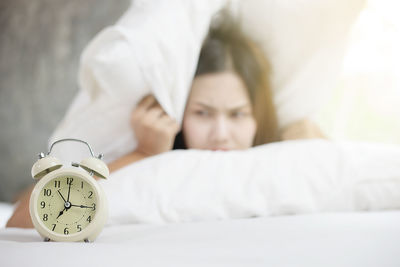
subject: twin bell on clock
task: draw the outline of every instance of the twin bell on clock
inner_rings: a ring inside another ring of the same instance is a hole
[[[102,189],[93,176],[105,179],[109,177],[109,171],[106,164],[101,159],[103,155],[95,156],[90,146],[87,142],[77,139],[61,139],[52,144],[47,154],[40,153],[38,161],[32,166],[32,176],[37,182],[31,194],[29,208],[32,221],[34,226],[45,241],[83,241],[87,242],[92,241],[98,236],[104,226],[107,219],[108,209],[106,197]],[[92,156],[85,159],[79,163],[72,163],[70,167],[63,167],[60,160],[50,155],[54,145],[67,141],[79,142],[87,145]]]

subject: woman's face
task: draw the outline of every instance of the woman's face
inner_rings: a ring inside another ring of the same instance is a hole
[[[186,146],[195,149],[220,150],[246,149],[252,146],[256,131],[256,122],[253,116],[252,107],[245,85],[238,75],[231,72],[222,72],[218,73],[199,75],[194,79],[184,115],[182,128]]]

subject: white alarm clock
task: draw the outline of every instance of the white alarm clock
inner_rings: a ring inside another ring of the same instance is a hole
[[[45,241],[93,241],[101,231],[107,219],[108,209],[106,197],[102,189],[92,175],[106,179],[109,175],[109,171],[106,164],[101,160],[102,155],[95,157],[89,143],[76,139],[61,139],[52,144],[47,155],[39,153],[39,160],[32,166],[32,177],[38,181],[33,190],[30,199],[30,215],[34,226]],[[73,162],[71,167],[63,167],[60,161],[56,158],[50,155],[52,149],[55,144],[65,141],[75,141],[83,143],[87,145],[92,156],[83,160],[80,164]]]

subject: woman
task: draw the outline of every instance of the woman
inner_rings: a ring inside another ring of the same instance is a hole
[[[181,129],[177,122],[167,115],[153,96],[149,95],[142,99],[132,113],[131,122],[138,144],[134,151],[109,164],[110,171],[114,171],[139,160],[174,149],[203,149],[224,151],[238,149],[246,149],[250,147],[280,140],[290,139],[323,137],[318,128],[307,121],[300,121],[288,127],[279,135],[277,120],[268,78],[270,72],[268,64],[261,50],[257,45],[242,34],[231,20],[227,19],[225,23],[216,28],[212,28],[202,47],[197,68],[185,110]],[[19,204],[8,222],[6,227],[22,227],[29,228],[33,227],[29,214],[29,199],[32,188],[26,191],[19,200]]]
[[[268,64],[259,47],[241,33],[236,25],[229,20],[224,19],[225,23],[216,28],[212,28],[202,47],[197,68],[183,118],[182,128],[180,133],[178,124],[165,113],[153,96],[146,96],[132,113],[132,126],[139,144],[134,152],[110,164],[111,170],[115,170],[140,159],[174,149],[198,149],[221,150],[246,149],[253,146],[278,141],[278,126],[268,78],[270,72]]]
[[[109,167],[113,171],[138,160],[174,149],[197,149],[220,150],[246,149],[250,147],[280,140],[307,138],[324,138],[318,127],[306,120],[296,122],[286,127],[279,134],[277,119],[270,87],[269,78],[270,71],[268,63],[261,49],[252,41],[239,31],[239,27],[230,20],[225,18],[223,24],[216,28],[211,28],[208,36],[203,45],[183,118],[182,129],[178,134],[179,125],[165,113],[152,95],[146,96],[138,105],[132,114],[132,126],[137,139],[138,145],[135,151],[111,163]]]

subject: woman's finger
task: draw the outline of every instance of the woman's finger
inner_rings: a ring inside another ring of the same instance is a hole
[[[152,123],[160,119],[165,113],[161,106],[157,105],[155,106],[154,106],[148,110],[143,118],[145,120],[150,123]]]
[[[147,95],[142,99],[134,109],[132,113],[132,118],[134,121],[139,120],[140,120],[151,107],[157,103],[157,102],[153,95]]]
[[[176,121],[176,120],[172,118],[167,115],[168,116],[164,116],[160,119],[160,123],[165,127],[172,130],[172,132],[177,133],[179,131],[180,127],[180,126]]]
[[[151,107],[157,103],[157,101],[154,96],[150,94],[150,95],[145,96],[138,104],[136,108],[138,109],[147,110],[151,108]]]

